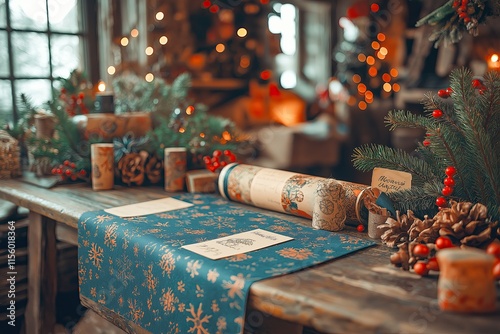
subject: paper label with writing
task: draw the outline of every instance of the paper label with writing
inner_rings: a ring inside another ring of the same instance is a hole
[[[162,212],[176,210],[186,208],[191,206],[194,204],[175,199],[170,197],[161,199],[148,201],[117,207],[107,209],[103,210],[111,214],[121,217],[131,217],[147,215]]]
[[[410,173],[382,168],[374,168],[372,178],[371,186],[377,188],[386,193],[404,190],[411,189],[412,176]]]
[[[181,247],[183,248],[213,260],[215,260],[226,257],[249,252],[282,243],[293,239],[293,238],[260,229],[253,230],[202,242],[183,246]]]

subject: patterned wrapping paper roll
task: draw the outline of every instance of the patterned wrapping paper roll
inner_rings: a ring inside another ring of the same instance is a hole
[[[342,186],[342,193],[334,194],[339,204],[335,209],[335,216],[341,216],[345,211],[345,222],[357,222],[356,208],[357,195],[368,186],[358,184],[285,171],[249,165],[235,163],[226,166],[220,173],[218,182],[219,192],[227,199],[266,209],[290,214],[311,219],[313,218],[317,191],[320,184],[329,180],[337,182],[335,189],[339,189],[338,185]],[[337,222],[333,228],[337,228],[343,224]],[[317,222],[318,226],[324,224]],[[335,184],[331,182],[327,184]]]
[[[344,228],[346,218],[345,197],[346,192],[340,183],[333,179],[326,179],[318,182],[314,204],[312,223],[312,226],[317,229],[321,229],[331,231],[338,231]]]
[[[164,149],[164,161],[165,191],[180,191],[184,190],[187,166],[187,153],[186,148],[180,147],[172,147]]]

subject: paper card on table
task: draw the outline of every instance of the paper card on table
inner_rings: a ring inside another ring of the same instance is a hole
[[[106,212],[123,218],[128,217],[140,216],[181,209],[189,207],[194,204],[168,197],[170,198],[166,198],[160,199],[137,203],[128,205],[105,209]]]
[[[398,171],[382,168],[374,168],[373,170],[371,186],[377,188],[386,193],[404,190],[411,189],[412,174],[406,172]]]
[[[264,230],[258,229],[240,233],[220,238],[183,246],[181,247],[213,260],[235,255],[249,252],[282,243],[293,239],[293,238]]]

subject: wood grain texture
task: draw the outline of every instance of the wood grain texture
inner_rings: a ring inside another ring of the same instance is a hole
[[[382,245],[378,245],[296,273],[259,281],[253,284],[249,292],[248,308],[252,310],[251,316],[256,320],[251,332],[258,332],[259,318],[274,317],[301,325],[311,327],[320,332],[329,333],[440,333],[446,332],[461,333],[486,333],[497,332],[500,327],[500,310],[488,315],[465,315],[443,312],[437,307],[437,276],[423,277],[392,267],[389,263],[389,256],[394,251]],[[0,197],[76,229],[80,215],[88,211],[166,197],[170,195],[159,187],[117,187],[114,191],[94,192],[87,184],[78,184],[59,186],[49,190],[7,179],[0,187]],[[267,211],[265,213],[300,224],[311,226],[311,221],[292,216]],[[366,234],[361,234],[349,227],[341,233],[367,238]],[[98,312],[108,318],[117,317],[107,309]],[[138,330],[115,319],[117,323],[129,328],[128,332]],[[260,209],[234,203],[253,211],[264,212]],[[32,232],[37,238],[39,232],[35,228]],[[35,242],[30,247],[34,249],[40,246]],[[30,298],[37,290],[30,290]],[[247,321],[251,321],[250,314],[247,313]],[[31,314],[37,309],[31,309]]]

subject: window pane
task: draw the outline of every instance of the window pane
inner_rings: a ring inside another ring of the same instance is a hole
[[[15,80],[15,87],[17,96],[16,103],[17,106],[20,107],[21,103],[19,98],[21,94],[25,94],[30,100],[35,107],[42,107],[44,104],[52,99],[52,95],[51,84],[49,80],[41,80],[43,79],[36,80],[30,79],[32,80]]]
[[[13,121],[13,112],[12,95],[10,81],[6,80],[0,80],[0,124],[5,122],[9,122]]]
[[[12,39],[14,60],[14,76],[21,76],[34,77],[41,76],[49,76],[49,65],[48,42],[48,36],[40,33],[34,33],[12,32]]]
[[[7,77],[9,74],[8,59],[7,38],[7,33],[4,31],[0,31],[0,77]]]
[[[51,36],[51,50],[53,66],[53,77],[69,77],[71,71],[80,67],[80,38],[77,36],[68,36],[63,35],[59,36]]]
[[[78,14],[77,1],[75,0],[49,0],[48,3],[49,17],[50,27],[52,31],[75,33],[80,32],[80,22]]]
[[[9,0],[10,9],[11,21],[12,28],[23,29],[47,30],[47,21],[46,2],[42,0]]]
[[[6,5],[5,0],[0,0],[0,28],[5,28],[6,26]]]

